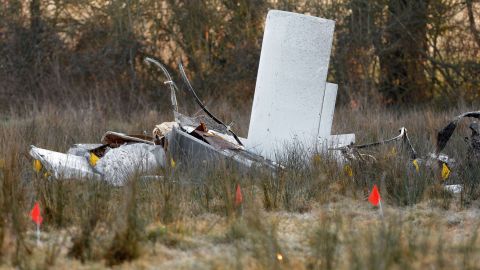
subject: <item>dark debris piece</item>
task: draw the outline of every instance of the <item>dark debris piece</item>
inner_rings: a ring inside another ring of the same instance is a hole
[[[443,150],[453,134],[460,121],[464,118],[475,118],[479,119],[480,117],[480,111],[475,111],[473,112],[469,112],[459,115],[453,119],[450,123],[441,130],[438,132],[437,139],[436,152],[437,154],[441,152]]]

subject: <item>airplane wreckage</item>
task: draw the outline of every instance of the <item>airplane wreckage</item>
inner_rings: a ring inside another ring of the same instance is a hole
[[[359,145],[355,144],[355,134],[332,135],[331,130],[338,85],[326,82],[333,37],[334,21],[316,17],[281,11],[271,10],[267,16],[248,135],[248,138],[239,138],[231,128],[211,113],[202,102],[187,77],[183,65],[179,63],[179,72],[187,91],[204,112],[202,116],[190,117],[180,113],[178,109],[176,94],[179,89],[165,66],[152,57],[146,57],[145,61],[159,68],[167,80],[163,83],[169,87],[174,121],[155,126],[151,135],[130,135],[108,131],[97,144],[75,144],[65,154],[32,146],[29,153],[34,160],[34,168],[48,177],[56,179],[83,179],[88,178],[102,180],[116,186],[122,186],[134,175],[155,179],[162,176],[156,175],[161,168],[173,167],[179,162],[189,167],[197,166],[201,168],[204,163],[228,160],[244,170],[260,167],[274,171],[283,170],[282,161],[292,145],[301,145],[306,160],[318,153],[328,155],[341,162],[376,160],[371,156],[360,153],[362,149],[401,141],[409,150],[411,159],[417,168],[419,163],[429,166],[442,166],[455,167],[454,160],[441,153],[460,121],[466,117],[480,118],[480,111],[466,113],[457,117],[438,133],[436,151],[421,158],[411,144],[406,128],[401,128],[398,136],[384,141]],[[472,123],[468,159],[480,158],[480,132],[478,123]],[[445,187],[457,193],[461,188],[458,184]],[[288,122],[288,128],[283,124]]]

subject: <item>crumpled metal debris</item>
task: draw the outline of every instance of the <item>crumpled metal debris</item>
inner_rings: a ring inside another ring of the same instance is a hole
[[[431,169],[433,171],[440,171],[445,165],[449,171],[457,167],[457,161],[441,152],[445,147],[453,134],[460,121],[466,118],[475,118],[480,119],[480,111],[475,111],[471,112],[467,112],[457,116],[443,128],[438,133],[436,147],[435,151],[421,157],[417,153],[413,147],[408,136],[407,130],[403,127],[400,130],[400,134],[392,138],[372,143],[357,145],[348,145],[336,148],[332,148],[328,150],[340,150],[346,159],[350,161],[359,161],[363,162],[370,161],[377,161],[374,156],[362,153],[358,150],[400,141],[407,147],[410,153],[410,160],[414,165],[418,172],[419,164]],[[467,166],[477,166],[480,159],[480,126],[476,121],[468,125],[471,132],[470,138],[464,138],[469,143],[467,153],[465,159]],[[444,183],[445,189],[455,194],[462,192],[463,186],[459,184]]]
[[[101,175],[95,172],[88,162],[88,157],[83,156],[81,152],[76,152],[81,155],[61,153],[39,148],[32,145],[29,153],[36,161],[40,163],[42,167],[36,169],[40,172],[43,166],[46,174],[52,176],[57,179],[74,179],[89,178],[100,179]]]
[[[356,160],[367,161],[367,159],[370,161],[376,161],[376,158],[371,155],[364,154],[359,151],[361,149],[373,147],[383,145],[400,141],[407,146],[410,153],[410,159],[416,159],[418,155],[411,143],[408,135],[407,128],[403,127],[399,129],[400,134],[392,138],[371,143],[355,145],[356,144],[347,145],[333,148],[329,148],[329,150],[340,150],[346,159],[351,161]]]
[[[89,157],[91,152],[95,153],[97,156],[102,154],[97,153],[99,148],[100,150],[103,146],[103,144],[75,144],[67,150],[67,154],[71,154],[77,156]]]
[[[178,111],[177,99],[174,93],[179,90],[167,69],[157,60],[151,57],[148,57],[144,60],[157,65],[168,80],[164,83],[169,85],[171,91],[172,107],[176,125],[169,125],[168,127],[164,124],[158,125],[154,131],[154,136],[164,135],[164,147],[174,160],[186,163],[190,168],[199,167],[203,167],[207,161],[212,163],[226,161],[233,161],[241,168],[263,167],[271,169],[282,168],[278,164],[246,150],[245,149],[241,140],[231,128],[211,113],[201,101],[188,79],[182,64],[179,64],[180,73],[188,92],[206,115],[202,115],[194,117],[186,116]]]
[[[155,144],[152,137],[145,135],[128,135],[121,133],[111,131],[107,131],[103,137],[102,137],[101,141],[103,145],[108,145],[111,147],[117,147],[126,143],[138,143],[151,144]]]
[[[480,111],[474,111],[472,112],[467,112],[457,116],[442,129],[438,132],[437,137],[437,143],[435,153],[440,153],[444,148],[447,144],[454,132],[460,121],[464,119],[465,118],[475,118],[479,119],[480,117]]]
[[[454,194],[457,194],[462,192],[463,190],[463,186],[458,184],[454,184],[450,185],[445,185],[445,190],[446,190]]]
[[[139,136],[130,136],[125,134],[113,132],[107,132],[102,139],[103,144],[76,144],[71,147],[66,154],[39,148],[32,145],[29,154],[35,161],[41,165],[37,170],[38,172],[43,171],[46,178],[65,179],[90,179],[103,180],[115,186],[119,186],[123,185],[132,177],[137,174],[140,176],[157,173],[160,168],[165,167],[166,158],[164,148],[160,145],[156,145],[151,141],[147,141],[143,142],[144,138],[136,138]]]
[[[471,129],[471,134],[470,138],[465,139],[469,144],[469,145],[467,153],[467,159],[470,160],[480,160],[480,127],[478,123],[474,122],[469,125],[470,131]]]
[[[158,61],[152,58],[146,58],[148,62],[154,63],[163,73],[167,79],[166,83],[170,88],[173,113],[175,121],[162,123],[154,127],[152,136],[144,135],[129,135],[108,130],[101,139],[101,144],[76,144],[71,147],[66,154],[31,146],[30,154],[36,163],[40,164],[38,171],[43,170],[48,178],[63,179],[79,179],[90,178],[103,180],[115,186],[123,186],[132,176],[137,176],[141,179],[161,179],[160,170],[168,165],[167,156],[173,161],[188,164],[189,168],[196,166],[204,168],[205,162],[212,162],[233,161],[242,168],[263,167],[271,169],[282,168],[277,164],[245,150],[239,137],[226,125],[206,109],[189,82],[182,65],[179,66],[183,80],[187,86],[189,92],[207,116],[199,117],[189,117],[178,112],[177,99],[175,93],[178,89],[167,69]]]
[[[156,174],[160,168],[165,167],[166,159],[165,152],[162,146],[142,143],[137,143],[133,144],[128,144],[115,148],[109,150],[103,157],[99,159],[94,168],[96,172],[103,176],[103,180],[104,180],[113,185],[118,186],[125,184],[128,179],[138,174],[139,176]]]
[[[130,135],[109,131],[102,137],[99,144],[76,144],[71,147],[66,154],[31,146],[30,154],[41,167],[38,171],[43,170],[46,176],[61,179],[79,179],[86,178],[101,179],[117,187],[123,185],[133,176],[137,175],[142,179],[161,179],[160,169],[168,166],[167,156],[177,163],[183,163],[192,168],[197,167],[204,168],[205,162],[233,161],[242,168],[262,167],[274,170],[283,168],[282,166],[261,156],[246,150],[241,140],[229,125],[225,124],[211,113],[201,101],[189,81],[181,63],[179,67],[180,73],[188,91],[206,115],[192,117],[179,113],[176,95],[178,88],[168,71],[158,60],[148,57],[145,61],[155,64],[162,72],[167,79],[164,83],[170,87],[171,100],[174,122],[165,122],[155,126],[151,136],[143,135]],[[368,144],[353,144],[327,149],[336,151],[340,150],[344,157],[350,161],[375,162],[376,158],[372,155],[361,153],[362,149],[398,142],[402,143],[408,150],[410,159],[418,172],[420,164],[436,170],[443,165],[447,165],[449,169],[455,168],[455,160],[441,153],[460,121],[467,117],[480,118],[480,111],[476,112],[468,112],[458,116],[438,133],[436,149],[433,153],[420,157],[412,145],[406,128],[402,127],[399,134],[392,138]],[[477,160],[480,156],[480,128],[478,123],[473,123],[469,126],[472,133],[469,140],[468,159]],[[464,188],[460,185],[445,185],[446,189],[456,193],[460,192]]]
[[[166,150],[172,159],[190,164],[204,165],[205,161],[216,162],[227,159],[234,161],[245,168],[250,168],[256,165],[267,167],[271,169],[277,168],[278,165],[259,156],[244,150],[242,146],[238,144],[233,136],[211,130],[203,123],[196,127],[171,122],[157,125],[153,131],[154,137],[143,136],[135,136],[109,131],[101,139],[102,144],[76,144],[71,147],[66,154],[31,146],[30,155],[41,164],[46,176],[58,179],[83,179],[88,178],[103,180],[115,186],[122,186],[132,177],[137,175],[144,179],[161,179],[158,170],[167,166]]]
[[[187,126],[181,126],[178,128],[174,128],[166,137],[166,142],[168,142],[168,152],[173,156],[174,160],[179,161],[191,169],[204,168],[207,162],[214,164],[216,163],[232,161],[242,170],[254,168],[266,168],[274,170],[282,168],[279,164],[243,149],[243,147],[233,143],[234,139],[225,140],[219,136],[215,135],[211,135],[206,136],[210,140],[204,140],[191,134],[197,134],[194,128]],[[224,133],[223,136],[230,136]]]

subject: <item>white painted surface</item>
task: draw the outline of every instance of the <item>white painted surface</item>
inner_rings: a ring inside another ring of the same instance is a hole
[[[48,150],[36,147],[32,145],[29,153],[34,159],[39,160],[48,172],[52,174],[55,179],[78,179],[87,178],[100,179],[100,175],[94,172],[90,166],[87,159],[83,157],[70,154],[66,154]]]
[[[446,190],[454,194],[458,194],[462,192],[463,190],[463,186],[459,184],[453,184],[451,185],[446,185],[444,186],[445,190]]]
[[[299,143],[308,147],[315,147],[317,140],[329,62],[332,44],[334,27],[334,21],[305,15],[281,11],[271,10],[267,16],[255,92],[246,148],[275,161],[275,153],[287,145]]]
[[[319,137],[316,151],[320,153],[327,153],[328,149],[331,148],[335,148],[348,145],[355,143],[355,134],[351,133],[353,134],[347,134],[331,135],[325,138],[326,137]],[[338,152],[336,151],[330,151],[333,152]]]
[[[327,83],[326,86],[323,102],[319,128],[318,133],[318,137],[328,138],[331,134],[331,131],[333,122],[336,100],[338,89],[338,84]]]
[[[165,152],[161,146],[141,143],[135,143],[133,144],[128,144],[109,150],[96,164],[95,168],[99,173],[103,175],[103,179],[109,183],[116,186],[121,186],[127,183],[130,178],[136,175],[156,174],[161,167],[165,167],[166,159]]]
[[[347,134],[331,135],[328,137],[327,144],[329,148],[339,147],[349,145],[353,143],[355,143],[355,134],[351,133],[353,134]]]
[[[330,148],[335,148],[355,143],[355,134],[341,134],[339,135],[331,135],[327,138],[323,138],[319,137],[319,143],[317,152],[325,155],[336,160],[340,163],[347,162],[340,150],[327,150]]]

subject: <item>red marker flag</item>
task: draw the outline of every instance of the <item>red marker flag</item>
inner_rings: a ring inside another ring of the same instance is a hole
[[[36,202],[33,208],[30,213],[32,221],[36,223],[38,227],[42,223],[43,219],[40,212],[40,208],[38,202]]]
[[[380,194],[376,185],[374,185],[371,193],[368,199],[368,200],[372,205],[377,206],[379,205],[381,199]]]
[[[236,187],[235,202],[235,206],[239,206],[243,201],[243,198],[242,193],[240,187],[240,186],[238,183]]]

